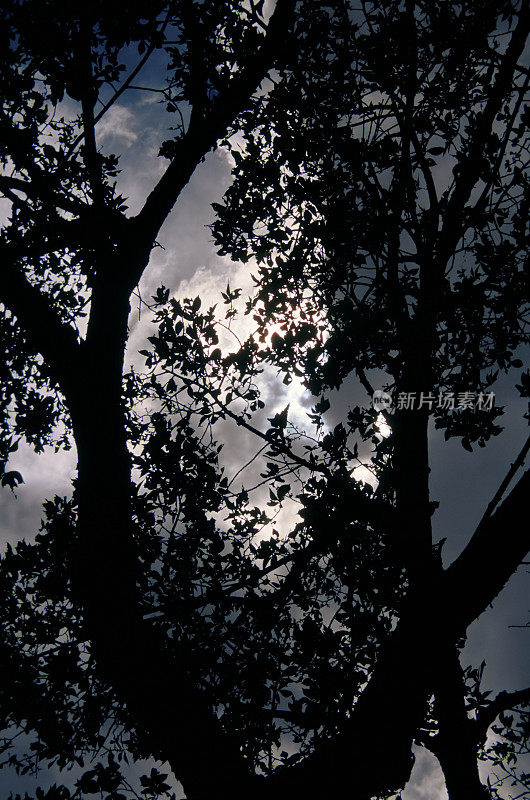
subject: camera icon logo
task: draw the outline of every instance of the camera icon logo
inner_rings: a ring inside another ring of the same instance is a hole
[[[381,390],[376,390],[373,395],[372,400],[372,405],[375,410],[379,412],[385,411],[392,414],[392,400],[391,395]]]

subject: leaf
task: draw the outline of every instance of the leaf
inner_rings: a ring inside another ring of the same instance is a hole
[[[169,289],[161,285],[156,292],[154,296],[153,294],[153,299],[157,305],[165,305],[169,298]]]
[[[321,415],[328,411],[330,407],[330,401],[326,397],[322,396],[319,402],[314,406],[313,410],[315,414]]]
[[[284,499],[289,492],[290,488],[291,487],[287,484],[283,485],[281,485],[277,490],[277,497],[280,502]]]
[[[268,419],[268,420],[273,428],[283,429],[286,427],[289,407],[289,403],[282,411],[278,413],[273,417]]]
[[[276,332],[274,332],[271,337],[271,343],[274,350],[278,350],[283,344],[283,340],[281,336]]]
[[[24,480],[21,474],[15,470],[4,472],[1,478],[1,483],[2,487],[8,486],[13,492],[16,487],[20,484],[24,483]]]

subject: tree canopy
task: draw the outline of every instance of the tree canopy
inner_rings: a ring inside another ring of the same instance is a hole
[[[530,472],[518,476],[530,445],[525,442],[459,557],[445,567],[431,528],[437,505],[428,488],[434,429],[472,453],[502,432],[502,412],[492,394],[500,378],[530,397],[530,373],[520,371],[528,337],[529,85],[527,4],[513,0],[295,3],[196,1],[82,5],[24,0],[2,4],[0,190],[8,208],[0,241],[1,438],[2,485],[15,491],[23,476],[9,464],[22,441],[37,451],[76,447],[77,469],[71,496],[46,499],[41,530],[33,542],[8,547],[0,562],[0,704],[3,762],[25,772],[39,765],[74,771],[70,785],[37,791],[38,798],[165,798],[173,791],[170,777],[152,763],[166,763],[190,800],[213,798],[311,798],[349,792],[358,800],[396,797],[411,776],[414,744],[430,749],[440,763],[450,800],[530,796],[527,768],[529,688],[490,696],[481,686],[483,666],[461,663],[467,629],[497,598],[528,550],[524,519]],[[232,181],[216,212],[210,233],[220,254],[248,265],[255,286],[249,300],[230,283],[215,307],[161,288],[146,302],[154,328],[133,367],[126,356],[131,303],[164,225],[199,164],[219,145],[232,158]],[[160,101],[168,133],[156,144],[163,167],[135,215],[120,192],[120,160],[98,138],[106,114],[135,91]],[[263,402],[263,384],[272,375],[304,387],[314,398],[306,425]],[[255,456],[227,469],[230,425],[255,441]],[[371,482],[359,481],[359,465],[371,472]],[[385,391],[381,405],[371,403],[375,389]]]

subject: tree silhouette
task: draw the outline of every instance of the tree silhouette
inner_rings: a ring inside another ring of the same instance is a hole
[[[21,543],[3,556],[0,662],[4,762],[26,770],[39,763],[83,770],[73,790],[55,786],[40,797],[164,797],[171,789],[154,766],[134,789],[123,769],[126,758],[167,761],[191,800],[214,797],[313,797],[349,791],[359,800],[388,797],[402,789],[411,774],[413,743],[428,747],[440,761],[451,800],[502,797],[504,775],[528,797],[528,777],[516,757],[528,753],[528,688],[490,698],[481,688],[482,668],[462,668],[459,657],[468,627],[495,599],[528,551],[523,520],[529,472],[509,487],[526,458],[527,441],[460,556],[445,569],[430,524],[437,505],[429,496],[429,421],[471,451],[501,431],[490,393],[499,373],[522,367],[515,351],[528,342],[528,68],[524,64],[530,17],[526,3],[504,2],[299,3],[278,0],[271,15],[264,2],[196,2],[92,4],[81,9],[30,2],[4,3],[0,188],[11,209],[1,238],[2,438],[3,484],[15,489],[22,477],[7,464],[22,439],[35,448],[76,446],[77,471],[72,498],[46,500],[44,525],[34,544]],[[226,286],[224,318],[198,298],[177,300],[162,286],[149,304],[157,329],[143,352],[145,370],[124,370],[130,302],[164,223],[197,166],[221,141],[234,157],[233,179],[212,228],[220,252],[242,261],[256,259],[255,290],[245,310],[255,329],[234,348],[225,343],[238,320],[240,289]],[[98,123],[154,59],[158,84],[150,87],[166,106],[175,135],[159,145],[166,169],[134,217],[117,191],[118,159],[98,147]],[[289,412],[265,409],[260,388],[270,371],[301,382],[314,396],[310,431],[296,426]],[[238,491],[223,467],[220,438],[230,423],[257,439],[260,475]],[[355,381],[368,393],[383,385],[395,409],[353,405],[333,428],[325,416]],[[368,458],[377,488],[352,479],[361,457]],[[496,769],[486,788],[478,777],[481,758]],[[15,749],[20,730],[32,737],[27,753]],[[291,517],[289,532],[273,528],[281,511]],[[529,396],[529,373],[522,373],[518,391]]]

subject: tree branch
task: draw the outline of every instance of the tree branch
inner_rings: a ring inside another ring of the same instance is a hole
[[[520,108],[523,102],[525,94],[530,84],[530,72],[528,72],[525,80],[521,87],[513,110],[505,131],[501,146],[499,150],[495,164],[491,172],[490,180],[488,180],[479,198],[475,204],[475,210],[479,212],[483,209],[486,204],[487,196],[492,188],[495,181],[498,176],[500,168],[508,146],[511,134],[518,116]]]
[[[98,96],[98,91],[94,83],[92,64],[92,54],[90,36],[88,25],[82,24],[81,28],[79,49],[80,53],[79,59],[83,73],[80,81],[82,88],[81,100],[84,146],[83,157],[88,173],[93,202],[96,207],[101,207],[103,198],[103,190],[101,166],[96,142],[94,109]]]
[[[277,51],[285,37],[285,29],[296,0],[278,0],[275,10],[269,22],[262,46],[245,68],[238,72],[219,96],[212,111],[199,120],[192,112],[192,119],[185,135],[177,142],[175,155],[163,176],[147,198],[143,207],[136,217],[132,220],[135,232],[135,238],[145,258],[151,247],[161,226],[199,163],[225,134],[230,125],[244,108],[251,94],[255,91],[273,63]],[[132,289],[138,282],[145,264],[132,270],[129,283]]]
[[[73,379],[73,366],[77,361],[79,353],[78,337],[74,329],[62,321],[50,305],[50,300],[30,283],[16,262],[5,243],[0,243],[0,256],[2,264],[0,271],[0,300],[16,317],[24,331],[24,335],[53,368],[63,387],[67,387]]]
[[[117,100],[128,88],[132,88],[131,84],[134,79],[139,73],[150,57],[156,48],[156,43],[152,43],[140,60],[136,66],[122,84],[94,117],[94,124],[96,125]],[[69,149],[67,156],[70,157],[77,147],[79,143],[83,140],[84,134],[80,133],[76,138]],[[161,35],[168,23],[169,11],[160,31]]]
[[[188,34],[190,57],[190,99],[193,109],[193,114],[197,117],[203,117],[207,109],[208,103],[208,78],[204,56],[205,46],[204,24],[198,17],[198,8],[188,0],[184,5],[185,30]]]
[[[439,238],[439,253],[443,264],[454,248],[455,243],[462,234],[462,213],[480,173],[482,156],[485,142],[510,86],[519,58],[523,52],[530,29],[530,6],[523,2],[517,23],[505,53],[500,62],[498,73],[483,111],[479,116],[469,145],[467,155],[462,159],[460,172],[448,204],[444,222]]]
[[[470,541],[462,553],[445,571],[444,586],[448,604],[456,627],[463,632],[494,600],[523,560],[529,548],[527,528],[523,522],[527,515],[528,497],[530,490],[530,470],[527,470],[504,501],[491,516],[479,525]]]
[[[512,692],[501,691],[486,707],[479,710],[475,723],[477,734],[481,741],[485,740],[488,730],[490,726],[501,712],[512,710],[519,706],[530,703],[530,687]]]
[[[530,435],[513,463],[511,464],[507,474],[501,483],[493,498],[488,505],[478,527],[481,527],[489,519],[502,498],[518,469],[523,466],[527,455],[530,449]]]
[[[47,198],[44,192],[39,191],[39,180],[44,181],[46,176],[42,175],[37,178],[34,173],[32,181],[28,181],[18,178],[4,175],[0,175],[0,191],[5,193],[7,189],[9,192],[18,191],[23,192],[27,197],[41,202],[52,207],[58,207],[70,213],[79,214],[86,210],[87,206],[82,200],[72,196],[63,196],[50,192]],[[11,198],[10,195],[5,195]]]

